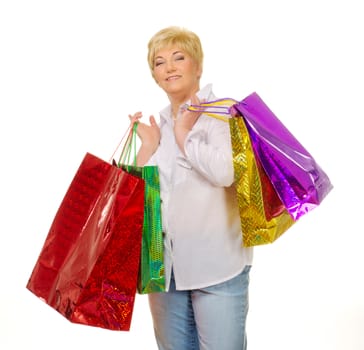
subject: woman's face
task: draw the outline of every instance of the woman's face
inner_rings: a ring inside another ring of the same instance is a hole
[[[154,63],[154,77],[159,86],[169,95],[178,94],[184,94],[189,96],[199,90],[199,81],[202,71],[201,67],[186,53],[176,46],[172,46],[170,47],[164,48],[156,52]]]

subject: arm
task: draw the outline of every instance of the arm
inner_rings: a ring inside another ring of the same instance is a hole
[[[234,174],[229,124],[218,120],[212,119],[204,124],[203,128],[193,128],[201,113],[185,111],[175,124],[175,135],[177,143],[182,153],[194,168],[209,181],[217,186],[230,186],[234,180]],[[191,99],[192,104],[200,104],[196,96]]]
[[[203,128],[194,129],[186,137],[184,146],[187,159],[193,168],[197,171],[205,178],[216,186],[222,186],[229,187],[234,181],[234,171],[229,124],[219,120],[211,119],[206,122]]]

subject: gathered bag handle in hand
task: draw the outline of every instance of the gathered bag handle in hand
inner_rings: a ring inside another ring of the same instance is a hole
[[[130,158],[132,154],[132,151],[134,151],[133,163],[132,165],[136,166],[136,138],[137,134],[136,132],[138,124],[137,121],[129,126],[125,133],[118,144],[111,157],[109,162],[119,166],[121,164],[131,165],[130,162]],[[114,159],[116,153],[123,143],[123,145],[119,159],[117,165]]]
[[[124,145],[124,146],[119,158],[118,166],[121,166],[122,164],[126,166],[131,165],[136,167],[137,166],[136,161],[136,146],[137,130],[138,124],[136,121],[129,130],[129,133]],[[130,161],[130,160],[132,156],[133,158],[132,165]]]
[[[188,105],[187,110],[195,112],[201,112],[204,114],[226,122],[229,120],[232,114],[232,107],[239,102],[231,98],[223,98],[211,101],[201,103],[198,105]]]

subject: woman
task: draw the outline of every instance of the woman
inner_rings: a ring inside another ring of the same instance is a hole
[[[184,106],[216,99],[209,84],[200,90],[200,81],[203,65],[203,53],[199,37],[194,33],[183,28],[168,27],[155,34],[148,43],[148,62],[154,80],[167,95],[170,104],[160,112],[160,122],[158,126],[153,116],[149,118],[150,125],[141,122],[142,112],[129,116],[132,122],[138,122],[138,134],[142,142],[137,157],[137,165],[153,164],[159,166],[162,207],[162,215],[165,244],[166,293],[150,293],[149,300],[157,344],[160,350],[235,350],[246,349],[246,320],[248,309],[249,272],[252,261],[252,248],[243,247],[238,208],[235,189],[229,124],[200,113],[188,111]]]

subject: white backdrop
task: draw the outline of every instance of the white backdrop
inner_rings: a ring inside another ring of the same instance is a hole
[[[146,61],[146,44],[152,34],[167,25],[182,25],[200,34],[206,55],[202,85],[212,82],[217,96],[242,99],[255,90],[330,175],[334,189],[320,206],[303,218],[274,244],[255,248],[254,267],[251,272],[250,309],[248,320],[249,349],[359,350],[364,348],[363,226],[362,221],[363,182],[360,170],[362,144],[363,52],[363,23],[359,0],[339,0],[171,1],[160,0],[148,1],[36,0],[30,1],[2,0],[0,4],[0,136],[1,168],[0,341],[0,349],[156,349],[146,296],[137,296],[131,332],[117,332],[72,324],[29,292],[25,287],[57,209],[85,153],[90,152],[108,161],[128,124],[128,114],[142,109],[146,116],[156,114],[168,101],[151,78]]]

